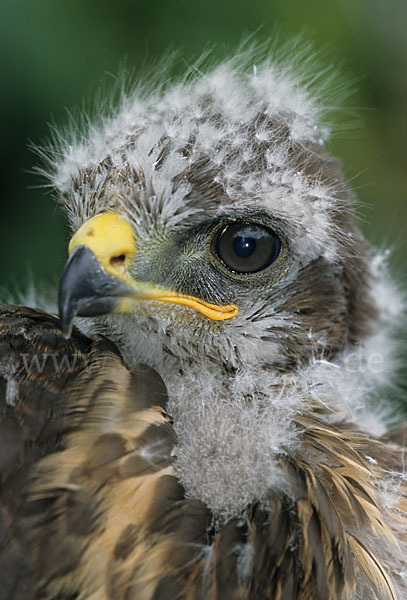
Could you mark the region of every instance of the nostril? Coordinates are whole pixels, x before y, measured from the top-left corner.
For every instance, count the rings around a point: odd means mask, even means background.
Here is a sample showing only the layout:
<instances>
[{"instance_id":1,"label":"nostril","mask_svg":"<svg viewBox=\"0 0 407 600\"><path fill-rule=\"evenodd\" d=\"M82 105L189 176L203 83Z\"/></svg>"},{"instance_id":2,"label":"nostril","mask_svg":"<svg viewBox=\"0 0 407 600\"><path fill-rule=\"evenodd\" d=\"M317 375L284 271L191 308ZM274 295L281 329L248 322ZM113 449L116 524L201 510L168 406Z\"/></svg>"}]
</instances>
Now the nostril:
<instances>
[{"instance_id":1,"label":"nostril","mask_svg":"<svg viewBox=\"0 0 407 600\"><path fill-rule=\"evenodd\" d=\"M119 254L121 255L113 256L110 260L110 265L114 268L118 270L122 273L126 272L125 271L125 268L126 258L125 254Z\"/></svg>"}]
</instances>

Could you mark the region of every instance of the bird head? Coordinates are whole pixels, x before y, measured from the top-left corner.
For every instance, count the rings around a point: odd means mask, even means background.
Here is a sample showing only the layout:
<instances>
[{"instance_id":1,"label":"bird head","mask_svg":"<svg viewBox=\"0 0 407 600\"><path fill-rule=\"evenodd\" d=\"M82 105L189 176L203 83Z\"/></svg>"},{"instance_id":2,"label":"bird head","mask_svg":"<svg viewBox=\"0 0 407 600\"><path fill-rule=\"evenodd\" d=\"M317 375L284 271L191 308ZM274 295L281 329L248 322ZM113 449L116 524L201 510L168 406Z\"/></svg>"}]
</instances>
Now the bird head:
<instances>
[{"instance_id":1,"label":"bird head","mask_svg":"<svg viewBox=\"0 0 407 600\"><path fill-rule=\"evenodd\" d=\"M329 358L363 338L374 310L370 296L364 241L352 218L352 199L337 162L328 157L322 137L327 133L320 122L321 112L307 90L287 71L267 60L254 67L240 57L203 74L192 76L161 91L137 94L125 99L117 113L61 149L62 158L53 175L74 232L69 248L70 256L60 283L60 312L63 331L69 335L74 317L92 324L93 331L106 332L136 360L147 358L158 369L163 361L194 362L218 364L229 372L248 365L283 370L309 363L315 356Z\"/></svg>"},{"instance_id":2,"label":"bird head","mask_svg":"<svg viewBox=\"0 0 407 600\"><path fill-rule=\"evenodd\" d=\"M370 409L365 391L375 380L345 367L354 347L367 338L376 309L376 300L365 242L355 223L352 194L342 175L339 163L328 155L324 112L301 73L312 73L310 64L303 62L299 73L280 61L267 58L259 62L250 51L210 70L192 69L183 80L152 91L142 86L125 98L117 111L81 132L60 138L52 155L52 183L58 190L73 232L69 248L70 255L60 282L60 314L63 331L69 336L73 320L89 336L103 335L116 343L127 365L147 363L162 375L169 393L168 409L177 439L175 470L187 496L200 499L217 515L239 515L250 502L266 499L271 488L295 498L291 478L281 470L281 457L314 456L301 437L312 417L351 423L355 418L376 432L383 428L383 417ZM297 416L305 413L309 418L300 423Z\"/></svg>"}]
</instances>

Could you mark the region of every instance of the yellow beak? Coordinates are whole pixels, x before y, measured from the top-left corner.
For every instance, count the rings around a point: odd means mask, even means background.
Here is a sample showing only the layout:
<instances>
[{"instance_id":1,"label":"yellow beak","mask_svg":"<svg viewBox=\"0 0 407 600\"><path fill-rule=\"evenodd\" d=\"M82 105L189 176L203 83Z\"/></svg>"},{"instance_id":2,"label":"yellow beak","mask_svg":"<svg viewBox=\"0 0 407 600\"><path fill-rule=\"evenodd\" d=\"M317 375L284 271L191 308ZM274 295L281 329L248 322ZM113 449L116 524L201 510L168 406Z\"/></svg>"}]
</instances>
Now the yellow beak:
<instances>
[{"instance_id":1,"label":"yellow beak","mask_svg":"<svg viewBox=\"0 0 407 600\"><path fill-rule=\"evenodd\" d=\"M233 318L239 310L235 305L218 305L204 301L199 298L171 290L159 288L154 283L137 281L129 274L129 268L136 251L136 243L131 225L118 213L102 213L85 222L73 236L69 245L70 257L61 278L59 296L59 305L62 329L69 336L74 316L92 316L114 312L118 313L133 312L135 302L142 300L152 300L183 305L193 308L213 320L223 320Z\"/></svg>"}]
</instances>

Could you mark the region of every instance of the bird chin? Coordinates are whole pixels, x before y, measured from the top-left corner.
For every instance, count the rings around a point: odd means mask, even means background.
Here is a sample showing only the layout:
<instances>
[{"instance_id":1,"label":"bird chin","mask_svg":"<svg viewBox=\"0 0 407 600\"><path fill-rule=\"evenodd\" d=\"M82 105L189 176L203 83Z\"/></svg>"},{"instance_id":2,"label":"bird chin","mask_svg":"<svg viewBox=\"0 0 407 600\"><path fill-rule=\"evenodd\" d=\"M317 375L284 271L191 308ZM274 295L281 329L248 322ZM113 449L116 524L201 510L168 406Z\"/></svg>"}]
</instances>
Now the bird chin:
<instances>
[{"instance_id":1,"label":"bird chin","mask_svg":"<svg viewBox=\"0 0 407 600\"><path fill-rule=\"evenodd\" d=\"M116 344L126 363L131 366L141 363L147 364L155 369L166 379L186 370L190 370L192 365L198 365L198 370L207 368L218 374L219 380L226 379L233 373L249 367L254 367L260 372L280 372L286 368L287 359L278 337L270 335L267 341L260 341L255 329L247 335L247 325L241 315L230 321L212 321L192 308L149 300L134 303L134 313L116 313L92 317L80 317L75 319L75 323L82 332L91 337L102 335Z\"/></svg>"},{"instance_id":2,"label":"bird chin","mask_svg":"<svg viewBox=\"0 0 407 600\"><path fill-rule=\"evenodd\" d=\"M147 364L155 369L162 375L168 372L179 372L187 355L186 349L197 352L201 363L203 349L199 350L194 340L205 338L207 344L212 337L207 333L215 324L208 319L191 309L175 305L169 305L152 301L138 302L133 313L118 313L96 316L76 317L74 323L81 332L92 338L103 336L116 344L125 362L131 367L141 363Z\"/></svg>"}]
</instances>

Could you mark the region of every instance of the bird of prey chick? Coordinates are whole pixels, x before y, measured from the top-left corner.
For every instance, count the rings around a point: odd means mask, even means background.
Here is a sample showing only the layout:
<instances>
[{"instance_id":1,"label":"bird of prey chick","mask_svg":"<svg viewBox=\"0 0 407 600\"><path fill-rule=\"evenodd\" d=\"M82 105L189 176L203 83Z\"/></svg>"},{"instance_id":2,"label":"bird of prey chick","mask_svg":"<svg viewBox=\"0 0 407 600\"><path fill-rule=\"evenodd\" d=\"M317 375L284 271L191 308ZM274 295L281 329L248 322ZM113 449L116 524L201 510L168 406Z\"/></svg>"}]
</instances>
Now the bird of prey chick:
<instances>
[{"instance_id":1,"label":"bird of prey chick","mask_svg":"<svg viewBox=\"0 0 407 600\"><path fill-rule=\"evenodd\" d=\"M354 220L352 194L336 161L327 154L327 112L312 91L314 82L308 62L261 58L248 51L209 69L193 68L178 82L135 88L111 114L57 137L49 157L50 177L73 233L59 291L59 317L22 306L3 306L0 315L1 598L22 600L402 600L407 598L407 485L404 458L405 426L390 431L384 400L394 364L391 319L402 305L378 254L371 253Z\"/></svg>"}]
</instances>

